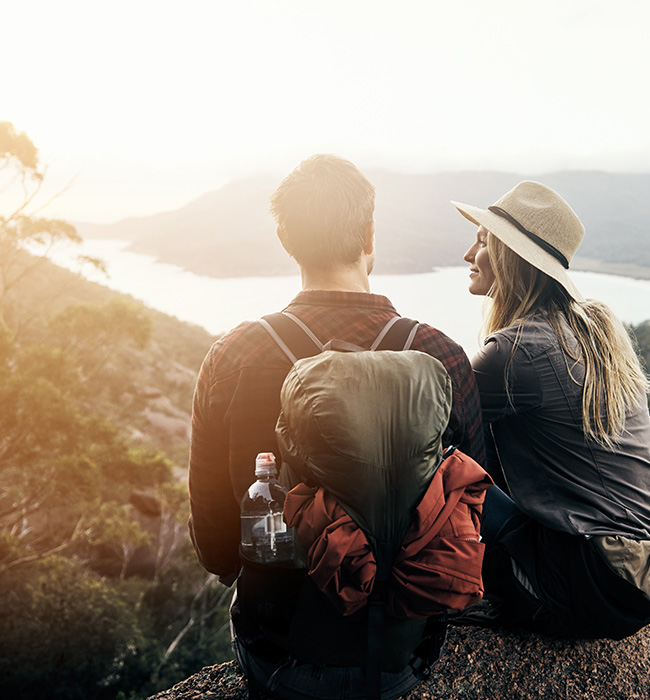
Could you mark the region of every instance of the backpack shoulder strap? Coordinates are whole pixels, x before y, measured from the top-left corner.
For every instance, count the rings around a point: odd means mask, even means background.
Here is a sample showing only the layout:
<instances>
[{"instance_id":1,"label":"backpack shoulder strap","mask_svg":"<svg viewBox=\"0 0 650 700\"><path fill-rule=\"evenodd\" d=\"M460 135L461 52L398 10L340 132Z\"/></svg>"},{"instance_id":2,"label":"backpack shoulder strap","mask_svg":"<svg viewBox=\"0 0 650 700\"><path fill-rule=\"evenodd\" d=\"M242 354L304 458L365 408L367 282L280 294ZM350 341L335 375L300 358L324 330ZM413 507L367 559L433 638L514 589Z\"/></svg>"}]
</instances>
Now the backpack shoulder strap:
<instances>
[{"instance_id":1,"label":"backpack shoulder strap","mask_svg":"<svg viewBox=\"0 0 650 700\"><path fill-rule=\"evenodd\" d=\"M259 321L293 364L298 360L316 355L329 348L332 341L325 346L299 318L289 312L280 312L262 317ZM419 326L418 322L408 318L395 316L385 325L369 349L374 350L389 350L402 351L410 348ZM337 349L358 350L362 348L351 346L343 348L332 345Z\"/></svg>"},{"instance_id":2,"label":"backpack shoulder strap","mask_svg":"<svg viewBox=\"0 0 650 700\"><path fill-rule=\"evenodd\" d=\"M395 316L386 324L371 346L370 350L391 350L400 351L409 349L417 332L419 325L418 321L403 317Z\"/></svg>"},{"instance_id":3,"label":"backpack shoulder strap","mask_svg":"<svg viewBox=\"0 0 650 700\"><path fill-rule=\"evenodd\" d=\"M313 356L322 352L324 346L319 340L303 322L295 316L287 312L279 312L262 317L259 321L293 364L299 359Z\"/></svg>"}]
</instances>

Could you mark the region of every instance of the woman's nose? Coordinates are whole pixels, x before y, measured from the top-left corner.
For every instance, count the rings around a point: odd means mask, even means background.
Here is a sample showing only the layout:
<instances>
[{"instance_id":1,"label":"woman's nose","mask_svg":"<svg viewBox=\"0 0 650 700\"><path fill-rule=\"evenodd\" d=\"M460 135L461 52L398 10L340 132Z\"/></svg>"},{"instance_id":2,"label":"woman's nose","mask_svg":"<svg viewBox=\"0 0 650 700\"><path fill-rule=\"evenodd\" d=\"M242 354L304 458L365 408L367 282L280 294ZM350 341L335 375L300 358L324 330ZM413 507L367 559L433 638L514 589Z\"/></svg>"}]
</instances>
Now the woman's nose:
<instances>
[{"instance_id":1,"label":"woman's nose","mask_svg":"<svg viewBox=\"0 0 650 700\"><path fill-rule=\"evenodd\" d=\"M464 261L465 261L469 263L473 262L475 255L475 244L474 244L467 250L463 257Z\"/></svg>"}]
</instances>

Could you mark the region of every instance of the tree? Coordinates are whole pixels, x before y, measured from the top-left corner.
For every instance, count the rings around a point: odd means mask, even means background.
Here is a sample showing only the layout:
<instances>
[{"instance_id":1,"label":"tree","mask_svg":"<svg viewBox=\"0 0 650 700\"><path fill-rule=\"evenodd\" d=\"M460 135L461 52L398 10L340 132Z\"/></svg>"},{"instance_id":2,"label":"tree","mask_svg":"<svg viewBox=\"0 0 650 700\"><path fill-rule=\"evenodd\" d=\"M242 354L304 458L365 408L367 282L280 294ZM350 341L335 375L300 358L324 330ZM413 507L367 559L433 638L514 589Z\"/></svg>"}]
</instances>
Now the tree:
<instances>
[{"instance_id":1,"label":"tree","mask_svg":"<svg viewBox=\"0 0 650 700\"><path fill-rule=\"evenodd\" d=\"M643 365L646 371L650 370L650 320L647 320L631 328L632 334L636 341L637 345L637 351L641 359Z\"/></svg>"},{"instance_id":2,"label":"tree","mask_svg":"<svg viewBox=\"0 0 650 700\"><path fill-rule=\"evenodd\" d=\"M114 699L117 686L128 691L121 681L126 674L147 676L142 657L149 646L147 620L141 616L139 602L142 597L143 582L110 582L93 576L77 561L54 556L21 569L0 573L3 594L0 598L0 669L3 696L17 700L48 698L66 700L78 698Z\"/></svg>"},{"instance_id":3,"label":"tree","mask_svg":"<svg viewBox=\"0 0 650 700\"><path fill-rule=\"evenodd\" d=\"M30 211L40 191L45 175L44 171L39 168L37 148L25 133L17 132L10 122L2 121L0 125L0 175L4 175L4 182L0 183L0 192L8 190L19 181L22 188L22 195L18 205L10 212L0 216L0 321L4 321L6 298L24 278L35 272L56 246L63 244L79 244L82 240L72 225L62 220L37 217L35 211ZM104 269L101 261L80 255L80 262L92 264L100 269Z\"/></svg>"},{"instance_id":4,"label":"tree","mask_svg":"<svg viewBox=\"0 0 650 700\"><path fill-rule=\"evenodd\" d=\"M130 447L114 425L88 407L97 402L95 392L83 382L84 372L80 359L67 349L41 344L18 346L5 326L0 326L0 528L5 534L0 552L0 571L41 559L53 553L76 551L79 555L81 546L108 542L122 553L124 568L133 550L148 541L130 521L120 504L127 504L133 490L161 488L172 481L171 465L159 452ZM109 304L107 316L115 321L110 339L114 345L125 339L144 344L147 334L142 324L119 304ZM91 315L106 322L104 306Z\"/></svg>"},{"instance_id":5,"label":"tree","mask_svg":"<svg viewBox=\"0 0 650 700\"><path fill-rule=\"evenodd\" d=\"M151 537L136 521L131 518L128 507L114 502L106 502L101 504L98 513L90 519L86 527L89 534L89 542L94 545L105 545L114 551L121 560L119 579L124 579L130 562L138 547L144 546L151 543Z\"/></svg>"},{"instance_id":6,"label":"tree","mask_svg":"<svg viewBox=\"0 0 650 700\"><path fill-rule=\"evenodd\" d=\"M0 591L0 686L14 698L48 697L112 699L121 692L134 699L168 686L207 664L230 657L226 589L202 571L192 551L187 531L187 485L156 445L157 434L145 432L147 401L157 400L166 411L179 374L185 382L189 360L206 341L184 331L169 318L149 347L154 315L144 306L122 299L48 263L46 258L54 245L79 242L73 227L61 220L41 218L33 208L44 176L38 164L38 153L31 140L7 122L0 122L0 195L6 187L21 187L21 204L0 218ZM80 297L97 299L99 304L68 303L78 290ZM173 442L173 447L185 461L187 445Z\"/></svg>"},{"instance_id":7,"label":"tree","mask_svg":"<svg viewBox=\"0 0 650 700\"><path fill-rule=\"evenodd\" d=\"M82 381L87 381L101 371L111 359L115 361L118 357L118 351L132 345L142 350L146 346L151 336L152 323L151 316L141 307L120 297L114 297L102 304L70 304L52 319L49 326L57 343L65 353L71 356L82 370Z\"/></svg>"},{"instance_id":8,"label":"tree","mask_svg":"<svg viewBox=\"0 0 650 700\"><path fill-rule=\"evenodd\" d=\"M205 665L229 658L228 591L202 571L191 548L187 532L187 486L175 477L169 460L159 451L134 445L128 437L131 420L121 429L107 417L113 410L100 389L111 375L122 385L133 381L132 368L146 363L150 355L139 348L147 341L147 322L121 304L74 307L29 341L16 342L11 331L0 323L0 591L0 670L3 690L9 689L12 697L114 698L118 691L141 698L172 685ZM155 501L158 518L146 516L135 507L134 493ZM151 565L147 575L137 564L143 547ZM112 346L111 360L103 363L105 342ZM115 327L103 336L103 325Z\"/></svg>"},{"instance_id":9,"label":"tree","mask_svg":"<svg viewBox=\"0 0 650 700\"><path fill-rule=\"evenodd\" d=\"M5 336L4 359L0 365L0 522L15 535L24 532L27 515L44 506L48 500L55 497L64 480L54 475L71 474L71 481L78 481L78 475L60 468L60 460L65 459L68 463L76 454L85 432L86 419L80 412L74 400L78 385L75 381L79 375L56 348L32 347L22 350L13 345Z\"/></svg>"},{"instance_id":10,"label":"tree","mask_svg":"<svg viewBox=\"0 0 650 700\"><path fill-rule=\"evenodd\" d=\"M647 320L635 326L631 326L628 330L636 345L635 348L640 359L642 368L646 373L646 375L650 375L650 320ZM649 409L650 407L650 393L647 398Z\"/></svg>"},{"instance_id":11,"label":"tree","mask_svg":"<svg viewBox=\"0 0 650 700\"><path fill-rule=\"evenodd\" d=\"M3 120L0 124L0 159L5 162L5 165L13 161L17 161L20 172L26 175L30 175L37 178L43 178L38 169L38 155L37 150L33 143L26 134L17 132L12 123Z\"/></svg>"}]
</instances>

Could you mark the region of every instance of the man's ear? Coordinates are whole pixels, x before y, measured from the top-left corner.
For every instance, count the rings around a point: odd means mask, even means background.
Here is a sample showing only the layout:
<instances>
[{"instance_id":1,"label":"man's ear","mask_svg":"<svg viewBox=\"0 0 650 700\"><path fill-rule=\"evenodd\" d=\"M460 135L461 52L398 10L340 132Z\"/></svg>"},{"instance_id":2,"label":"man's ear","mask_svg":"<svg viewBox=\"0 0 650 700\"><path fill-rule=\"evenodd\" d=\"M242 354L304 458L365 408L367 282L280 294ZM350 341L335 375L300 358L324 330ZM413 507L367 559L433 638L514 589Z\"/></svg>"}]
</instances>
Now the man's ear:
<instances>
[{"instance_id":1,"label":"man's ear","mask_svg":"<svg viewBox=\"0 0 650 700\"><path fill-rule=\"evenodd\" d=\"M364 249L364 254L371 255L374 251L375 227L375 223L373 219L368 225L365 232Z\"/></svg>"},{"instance_id":2,"label":"man's ear","mask_svg":"<svg viewBox=\"0 0 650 700\"><path fill-rule=\"evenodd\" d=\"M286 252L290 254L286 246L281 228L278 226L276 229L276 234L282 245L282 246Z\"/></svg>"}]
</instances>

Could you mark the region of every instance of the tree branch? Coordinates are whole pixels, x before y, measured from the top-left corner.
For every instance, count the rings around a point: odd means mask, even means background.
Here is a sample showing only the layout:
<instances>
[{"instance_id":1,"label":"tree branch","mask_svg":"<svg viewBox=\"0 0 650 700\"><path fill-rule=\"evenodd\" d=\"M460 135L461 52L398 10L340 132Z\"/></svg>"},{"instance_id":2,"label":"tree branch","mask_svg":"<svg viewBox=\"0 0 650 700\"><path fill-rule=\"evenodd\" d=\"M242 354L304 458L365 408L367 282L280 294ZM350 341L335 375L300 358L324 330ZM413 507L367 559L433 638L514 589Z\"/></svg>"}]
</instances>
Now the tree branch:
<instances>
[{"instance_id":1,"label":"tree branch","mask_svg":"<svg viewBox=\"0 0 650 700\"><path fill-rule=\"evenodd\" d=\"M232 591L225 586L214 606L208 612L203 615L198 616L192 612L188 621L169 646L165 652L162 659L158 665L157 672L159 672L167 661L170 656L178 646L184 637L191 629L197 621L197 619L205 620L220 609L224 600ZM209 574L203 585L190 604L190 610L204 594L209 587L215 577L213 574Z\"/></svg>"}]
</instances>

